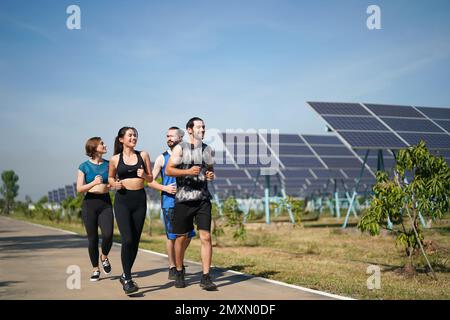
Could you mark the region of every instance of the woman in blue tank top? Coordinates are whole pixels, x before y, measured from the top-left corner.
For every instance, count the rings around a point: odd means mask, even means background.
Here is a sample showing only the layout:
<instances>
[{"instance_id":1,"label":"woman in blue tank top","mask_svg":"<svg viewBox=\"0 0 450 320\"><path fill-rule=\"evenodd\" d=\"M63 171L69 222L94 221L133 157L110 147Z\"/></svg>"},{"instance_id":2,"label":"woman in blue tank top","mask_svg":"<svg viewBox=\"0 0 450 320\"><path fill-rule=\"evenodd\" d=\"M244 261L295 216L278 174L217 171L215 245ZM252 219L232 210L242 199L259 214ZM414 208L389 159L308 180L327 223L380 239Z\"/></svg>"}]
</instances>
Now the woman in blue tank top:
<instances>
[{"instance_id":1,"label":"woman in blue tank top","mask_svg":"<svg viewBox=\"0 0 450 320\"><path fill-rule=\"evenodd\" d=\"M112 246L113 238L113 218L112 205L109 193L108 174L109 162L101 157L107 152L106 146L100 137L94 137L87 140L85 147L86 155L90 158L79 166L77 181L77 192L85 194L82 206L82 217L86 230L88 238L88 250L93 270L90 281L98 281L100 276L99 262L98 235L98 227L100 227L102 235L102 249L101 260L103 268L105 274L111 274L111 266L108 257L109 252Z\"/></svg>"}]
</instances>

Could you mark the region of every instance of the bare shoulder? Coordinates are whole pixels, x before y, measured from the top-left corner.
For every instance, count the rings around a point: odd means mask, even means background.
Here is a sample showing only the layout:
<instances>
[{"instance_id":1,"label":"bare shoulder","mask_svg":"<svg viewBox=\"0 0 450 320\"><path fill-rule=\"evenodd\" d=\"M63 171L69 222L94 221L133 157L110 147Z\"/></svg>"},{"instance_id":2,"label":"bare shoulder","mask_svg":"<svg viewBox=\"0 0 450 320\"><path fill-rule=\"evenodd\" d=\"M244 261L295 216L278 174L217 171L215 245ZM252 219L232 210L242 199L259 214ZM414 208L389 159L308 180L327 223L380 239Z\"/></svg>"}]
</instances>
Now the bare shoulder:
<instances>
[{"instance_id":1,"label":"bare shoulder","mask_svg":"<svg viewBox=\"0 0 450 320\"><path fill-rule=\"evenodd\" d=\"M178 156L182 155L183 151L182 153L182 146L179 144L175 146L172 151L172 155L174 155Z\"/></svg>"},{"instance_id":2,"label":"bare shoulder","mask_svg":"<svg viewBox=\"0 0 450 320\"><path fill-rule=\"evenodd\" d=\"M161 153L160 155L158 155L155 161L155 165L156 164L163 166L164 164L164 157Z\"/></svg>"},{"instance_id":3,"label":"bare shoulder","mask_svg":"<svg viewBox=\"0 0 450 320\"><path fill-rule=\"evenodd\" d=\"M146 151L141 151L140 154L142 158L149 158L149 153Z\"/></svg>"},{"instance_id":4,"label":"bare shoulder","mask_svg":"<svg viewBox=\"0 0 450 320\"><path fill-rule=\"evenodd\" d=\"M116 164L118 163L119 155L120 154L115 154L117 155L113 155L110 159L110 161L109 159L110 164Z\"/></svg>"}]
</instances>

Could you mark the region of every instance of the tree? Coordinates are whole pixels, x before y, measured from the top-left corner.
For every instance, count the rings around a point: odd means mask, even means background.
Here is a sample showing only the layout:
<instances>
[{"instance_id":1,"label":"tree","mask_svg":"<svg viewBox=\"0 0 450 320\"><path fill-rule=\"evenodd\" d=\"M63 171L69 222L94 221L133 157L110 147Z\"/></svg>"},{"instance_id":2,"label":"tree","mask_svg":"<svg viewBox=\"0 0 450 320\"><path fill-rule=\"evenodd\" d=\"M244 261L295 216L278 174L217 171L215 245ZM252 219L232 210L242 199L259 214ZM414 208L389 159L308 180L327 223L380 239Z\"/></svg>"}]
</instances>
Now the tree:
<instances>
[{"instance_id":1,"label":"tree","mask_svg":"<svg viewBox=\"0 0 450 320\"><path fill-rule=\"evenodd\" d=\"M46 196L42 196L38 201L36 204L36 205L40 205L42 206L46 203L48 203L48 197Z\"/></svg>"},{"instance_id":2,"label":"tree","mask_svg":"<svg viewBox=\"0 0 450 320\"><path fill-rule=\"evenodd\" d=\"M61 202L61 206L64 212L64 217L68 220L69 224L72 220L72 218L79 218L81 210L83 199L83 194L80 193L79 192L75 198L69 197L64 200Z\"/></svg>"},{"instance_id":3,"label":"tree","mask_svg":"<svg viewBox=\"0 0 450 320\"><path fill-rule=\"evenodd\" d=\"M233 197L230 197L225 200L223 207L223 212L227 220L226 226L230 226L230 227L234 228L233 237L235 240L239 239L243 240L246 236L246 232L245 227L243 221L243 211L239 207L237 200Z\"/></svg>"},{"instance_id":4,"label":"tree","mask_svg":"<svg viewBox=\"0 0 450 320\"><path fill-rule=\"evenodd\" d=\"M17 197L19 188L18 182L19 178L15 173L15 172L11 170L6 170L8 171L3 171L1 176L3 184L0 188L0 193L3 197L4 203L4 210L5 214L9 214L12 207L14 203L14 199Z\"/></svg>"},{"instance_id":5,"label":"tree","mask_svg":"<svg viewBox=\"0 0 450 320\"><path fill-rule=\"evenodd\" d=\"M394 225L393 231L397 234L396 242L404 247L408 260L404 269L408 272L414 272L413 254L420 249L434 277L436 277L423 246L424 237L419 222L419 213L423 216L434 220L441 219L450 208L450 169L443 158L431 155L426 147L425 142L421 141L418 145L399 151L393 178L389 178L386 172L377 172L377 182L374 187L374 196L369 209L362 217L357 227L363 231L368 231L372 235L378 235L381 228L387 228L388 217Z\"/></svg>"},{"instance_id":6,"label":"tree","mask_svg":"<svg viewBox=\"0 0 450 320\"><path fill-rule=\"evenodd\" d=\"M301 215L305 210L305 205L306 201L303 201L290 196L289 196L285 199L283 199L282 203L285 208L290 207L291 210L293 214L295 222L295 226L302 226Z\"/></svg>"}]
</instances>

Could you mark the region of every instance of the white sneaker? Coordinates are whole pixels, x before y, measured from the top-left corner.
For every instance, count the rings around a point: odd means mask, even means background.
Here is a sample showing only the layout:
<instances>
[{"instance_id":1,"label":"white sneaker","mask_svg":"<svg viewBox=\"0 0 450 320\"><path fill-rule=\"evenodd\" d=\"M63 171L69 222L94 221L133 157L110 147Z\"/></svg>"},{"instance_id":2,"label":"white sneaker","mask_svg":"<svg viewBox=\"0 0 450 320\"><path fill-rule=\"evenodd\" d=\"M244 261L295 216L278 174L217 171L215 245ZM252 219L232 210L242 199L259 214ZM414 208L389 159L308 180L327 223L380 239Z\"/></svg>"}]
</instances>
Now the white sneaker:
<instances>
[{"instance_id":1,"label":"white sneaker","mask_svg":"<svg viewBox=\"0 0 450 320\"><path fill-rule=\"evenodd\" d=\"M98 270L95 271L94 270L90 278L90 281L94 282L95 281L99 281L100 275L100 271Z\"/></svg>"}]
</instances>

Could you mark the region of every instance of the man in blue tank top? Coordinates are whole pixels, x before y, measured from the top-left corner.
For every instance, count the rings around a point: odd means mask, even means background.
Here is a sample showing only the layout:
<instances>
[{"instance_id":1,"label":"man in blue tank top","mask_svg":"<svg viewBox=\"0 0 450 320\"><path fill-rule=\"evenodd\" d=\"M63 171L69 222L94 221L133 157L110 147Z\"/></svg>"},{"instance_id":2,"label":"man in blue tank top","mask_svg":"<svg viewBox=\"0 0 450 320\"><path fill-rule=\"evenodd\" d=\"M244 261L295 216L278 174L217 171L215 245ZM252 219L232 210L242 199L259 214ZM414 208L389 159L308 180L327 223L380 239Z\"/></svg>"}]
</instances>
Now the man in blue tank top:
<instances>
[{"instance_id":1,"label":"man in blue tank top","mask_svg":"<svg viewBox=\"0 0 450 320\"><path fill-rule=\"evenodd\" d=\"M163 215L167 239L166 246L168 256L169 268L168 280L175 280L176 276L175 253L174 245L177 237L175 233L173 233L173 215L175 204L175 195L177 190L176 183L176 178L167 176L165 173L165 169L173 149L177 145L183 141L184 131L175 126L168 129L166 136L169 149L157 157L154 164L152 173L154 178L153 182L148 184L151 188L161 191L161 207ZM190 241L196 234L193 228L188 234L185 244L185 250L190 242ZM160 174L162 179L162 185L155 180Z\"/></svg>"}]
</instances>

